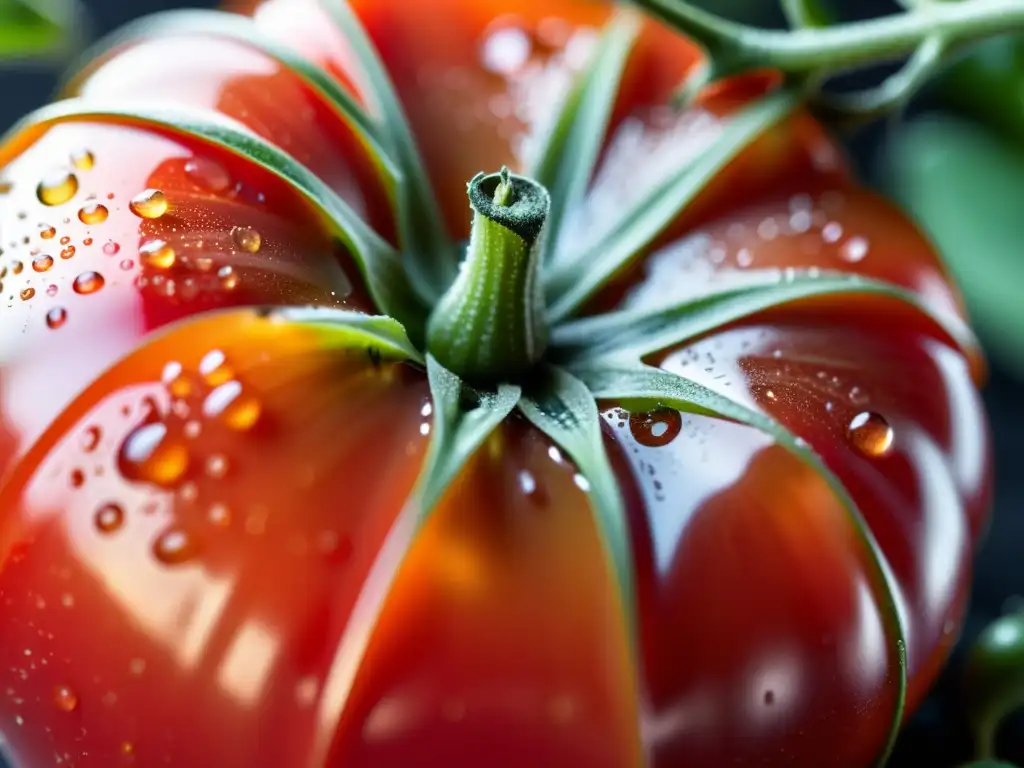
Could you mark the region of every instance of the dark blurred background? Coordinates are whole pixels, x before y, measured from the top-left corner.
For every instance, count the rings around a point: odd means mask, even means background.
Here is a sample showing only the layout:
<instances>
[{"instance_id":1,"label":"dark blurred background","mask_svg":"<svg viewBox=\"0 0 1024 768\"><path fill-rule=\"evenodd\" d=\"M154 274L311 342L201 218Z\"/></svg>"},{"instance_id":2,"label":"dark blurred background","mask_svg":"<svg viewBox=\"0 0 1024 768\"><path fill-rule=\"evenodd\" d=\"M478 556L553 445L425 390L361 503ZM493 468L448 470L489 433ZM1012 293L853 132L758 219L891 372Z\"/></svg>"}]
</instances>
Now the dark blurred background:
<instances>
[{"instance_id":1,"label":"dark blurred background","mask_svg":"<svg viewBox=\"0 0 1024 768\"><path fill-rule=\"evenodd\" d=\"M994 431L996 466L995 514L990 533L978 556L970 617L957 651L933 693L904 732L890 766L944 768L970 759L972 746L963 710L961 678L964 653L979 633L993 619L1024 606L1024 475L1014 454L1024 448L1024 375L1024 300L1012 296L1006 308L974 305L971 313L986 313L982 331L989 351L998 349L984 393ZM51 99L61 69L56 63L0 67L0 126L5 129L19 117ZM174 7L216 7L216 0L86 0L89 36L103 35L133 18ZM897 129L890 120L861 129L847 141L866 182L890 192L892 185L884 147L891 146ZM702 0L705 6L719 13L767 25L781 25L784 21L772 0ZM1024 715L1012 719L999 735L1000 756L1024 766ZM887 0L832 0L847 19L864 18L892 12L896 6ZM940 94L926 93L912 104L906 115L911 118L948 103ZM1024 269L1019 239L1003 234L1012 247L1006 256L1015 260L1008 268ZM1017 90L1003 97L1017 100L1024 127L1024 75L1020 76ZM885 71L865 74L840 85L853 87L878 81ZM953 265L962 282L974 283L976 273L962 274L958 264ZM1020 176L1020 188L1007 192L1024 201L1024 176ZM943 201L928 200L923 212L931 215ZM957 233L931 232L943 239L955 239ZM1020 291L1024 289L1024 279L1010 282ZM1001 165L998 148L989 160ZM420 2L424 0L381 0L385 2ZM911 179L928 185L930 179ZM1020 218L1011 223L1019 228Z\"/></svg>"}]
</instances>

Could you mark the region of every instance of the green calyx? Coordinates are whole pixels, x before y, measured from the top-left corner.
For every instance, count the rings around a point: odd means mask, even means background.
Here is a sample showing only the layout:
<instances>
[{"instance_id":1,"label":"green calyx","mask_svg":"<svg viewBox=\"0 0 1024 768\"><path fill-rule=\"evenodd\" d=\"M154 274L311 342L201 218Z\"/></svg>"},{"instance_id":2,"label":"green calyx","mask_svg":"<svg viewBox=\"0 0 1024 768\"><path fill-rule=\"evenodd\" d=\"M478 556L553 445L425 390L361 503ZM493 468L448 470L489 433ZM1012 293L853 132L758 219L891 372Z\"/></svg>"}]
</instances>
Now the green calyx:
<instances>
[{"instance_id":1,"label":"green calyx","mask_svg":"<svg viewBox=\"0 0 1024 768\"><path fill-rule=\"evenodd\" d=\"M430 317L427 332L427 349L443 366L469 381L487 383L516 380L539 361L547 348L548 336L540 271L541 241L551 199L543 185L502 168L501 172L489 175L478 174L468 185L468 195L474 214L468 250L456 279L442 297Z\"/></svg>"}]
</instances>

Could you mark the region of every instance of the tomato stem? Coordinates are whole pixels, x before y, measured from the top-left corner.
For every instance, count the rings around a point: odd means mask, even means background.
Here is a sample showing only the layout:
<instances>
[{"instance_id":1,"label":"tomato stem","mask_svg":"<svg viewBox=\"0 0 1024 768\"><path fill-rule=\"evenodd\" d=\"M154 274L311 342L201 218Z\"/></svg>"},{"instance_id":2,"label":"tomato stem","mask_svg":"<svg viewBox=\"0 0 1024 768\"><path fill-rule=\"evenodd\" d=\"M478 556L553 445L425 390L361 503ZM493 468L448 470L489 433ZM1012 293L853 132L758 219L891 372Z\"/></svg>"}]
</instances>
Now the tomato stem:
<instances>
[{"instance_id":1,"label":"tomato stem","mask_svg":"<svg viewBox=\"0 0 1024 768\"><path fill-rule=\"evenodd\" d=\"M546 188L529 178L513 175L504 166L499 173L489 175L479 174L468 184L468 194L474 215L469 245L457 278L438 303L428 323L427 348L445 367L469 381L482 382L513 381L541 359L547 345L548 335L542 286L539 277L542 233L550 206L550 198Z\"/></svg>"},{"instance_id":2,"label":"tomato stem","mask_svg":"<svg viewBox=\"0 0 1024 768\"><path fill-rule=\"evenodd\" d=\"M930 40L939 39L944 43L960 45L1024 28L1024 5L1018 0L972 0L956 3L902 3L907 10L880 18L825 27L804 26L790 31L761 29L724 19L681 0L631 0L637 5L694 39L706 49L711 59L711 73L718 78L760 68L774 69L799 80L821 77L905 57Z\"/></svg>"}]
</instances>

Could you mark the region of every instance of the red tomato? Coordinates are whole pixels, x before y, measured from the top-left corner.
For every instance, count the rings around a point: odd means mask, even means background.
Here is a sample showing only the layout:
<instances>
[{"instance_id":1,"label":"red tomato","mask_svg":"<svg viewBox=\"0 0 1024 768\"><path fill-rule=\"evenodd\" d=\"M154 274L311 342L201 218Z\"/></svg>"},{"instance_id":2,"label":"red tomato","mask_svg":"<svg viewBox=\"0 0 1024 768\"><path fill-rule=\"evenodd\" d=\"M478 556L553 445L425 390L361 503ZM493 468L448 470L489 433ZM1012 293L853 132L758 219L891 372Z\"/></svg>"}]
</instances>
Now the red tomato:
<instances>
[{"instance_id":1,"label":"red tomato","mask_svg":"<svg viewBox=\"0 0 1024 768\"><path fill-rule=\"evenodd\" d=\"M605 437L628 505L640 614L640 658L634 660L590 507L572 463L522 419L509 419L470 462L416 538L400 514L423 462L432 423L430 392L421 369L333 354L318 331L231 307L310 304L376 312L353 262L291 187L258 166L166 130L96 118L25 131L0 151L3 170L0 344L0 728L15 765L141 766L581 766L868 765L883 747L897 705L898 663L878 584L849 516L822 478L752 427L666 410L643 414L603 402ZM818 450L860 507L892 570L906 633L910 712L940 669L962 623L974 545L983 528L990 487L989 437L975 385L981 370L915 313L874 297L788 304L659 354L656 363L771 414ZM721 273L762 267L839 269L904 285L933 308L959 310L959 298L928 242L902 214L856 184L837 146L803 113L756 141L710 186L655 250L591 301L587 312L701 292ZM520 166L532 136L551 115L610 8L583 0L360 0L354 3L402 98L452 235L469 232L464 183L478 171ZM73 83L75 93L113 103L164 101L232 116L315 171L386 238L395 238L393 217L361 146L315 91L254 46L211 36L175 34L122 45ZM599 228L603 213L642 191L672 158L699 151L751 88L737 81L681 113L662 106L698 56L689 42L652 22L631 57L591 195L574 225ZM268 0L252 10L258 28L353 86L359 79L342 38L316 0Z\"/></svg>"}]
</instances>

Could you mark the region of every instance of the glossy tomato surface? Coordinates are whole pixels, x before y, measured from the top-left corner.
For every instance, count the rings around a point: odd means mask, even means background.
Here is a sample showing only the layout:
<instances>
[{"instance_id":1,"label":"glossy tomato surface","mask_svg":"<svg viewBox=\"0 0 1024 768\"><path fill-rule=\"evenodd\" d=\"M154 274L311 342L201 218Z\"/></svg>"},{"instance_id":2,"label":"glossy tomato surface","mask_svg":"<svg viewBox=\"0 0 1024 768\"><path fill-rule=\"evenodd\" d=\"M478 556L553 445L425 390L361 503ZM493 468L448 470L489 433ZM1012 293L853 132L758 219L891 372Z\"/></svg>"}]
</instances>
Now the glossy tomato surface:
<instances>
[{"instance_id":1,"label":"glossy tomato surface","mask_svg":"<svg viewBox=\"0 0 1024 768\"><path fill-rule=\"evenodd\" d=\"M5 191L0 202L0 726L13 765L138 766L581 766L868 765L881 752L899 708L899 661L890 596L904 626L909 711L923 696L960 630L974 545L984 526L991 470L987 431L975 384L981 369L911 309L874 296L808 301L768 311L659 354L650 361L773 416L813 446L854 497L882 550L896 589L887 596L861 535L825 480L751 427L665 409L643 414L602 402L605 440L628 505L640 620L639 648L633 652L584 484L560 449L521 419L509 418L470 461L420 532L402 514L425 457L434 413L425 373L409 363L377 362L332 348L325 333L252 307L324 306L376 312L353 261L291 186L255 164L170 129L99 117L25 129L0 150ZM880 278L910 289L935 310L961 312L959 297L929 243L895 208L859 186L825 129L801 113L747 147L649 253L587 304L586 313L696 295L749 269L821 268ZM353 4L401 96L452 236L468 234L465 182L480 170L524 167L612 10L588 0L357 0ZM241 122L312 169L385 238L395 239L393 215L362 146L316 91L257 46L213 35L176 32L119 45L71 82L70 93L109 103L157 102L215 111ZM685 110L666 105L698 53L676 33L649 22L625 72L598 170L584 205L571 213L571 237L600 239L607 215L655 184L668 165L706 149L730 114L758 90L733 82ZM350 48L318 0L272 0L239 7L262 34L316 62L365 101Z\"/></svg>"}]
</instances>

